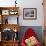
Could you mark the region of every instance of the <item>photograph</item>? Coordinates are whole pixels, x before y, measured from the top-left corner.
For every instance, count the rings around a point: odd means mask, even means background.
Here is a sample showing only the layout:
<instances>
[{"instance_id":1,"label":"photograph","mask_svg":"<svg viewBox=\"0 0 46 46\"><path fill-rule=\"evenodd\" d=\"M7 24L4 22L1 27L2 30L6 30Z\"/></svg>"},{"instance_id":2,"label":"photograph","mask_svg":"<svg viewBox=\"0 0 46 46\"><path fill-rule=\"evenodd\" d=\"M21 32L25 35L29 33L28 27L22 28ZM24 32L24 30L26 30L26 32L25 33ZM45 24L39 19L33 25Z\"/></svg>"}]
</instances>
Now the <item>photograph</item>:
<instances>
[{"instance_id":1,"label":"photograph","mask_svg":"<svg viewBox=\"0 0 46 46\"><path fill-rule=\"evenodd\" d=\"M23 11L23 19L32 20L33 20L37 19L37 8L24 8Z\"/></svg>"}]
</instances>

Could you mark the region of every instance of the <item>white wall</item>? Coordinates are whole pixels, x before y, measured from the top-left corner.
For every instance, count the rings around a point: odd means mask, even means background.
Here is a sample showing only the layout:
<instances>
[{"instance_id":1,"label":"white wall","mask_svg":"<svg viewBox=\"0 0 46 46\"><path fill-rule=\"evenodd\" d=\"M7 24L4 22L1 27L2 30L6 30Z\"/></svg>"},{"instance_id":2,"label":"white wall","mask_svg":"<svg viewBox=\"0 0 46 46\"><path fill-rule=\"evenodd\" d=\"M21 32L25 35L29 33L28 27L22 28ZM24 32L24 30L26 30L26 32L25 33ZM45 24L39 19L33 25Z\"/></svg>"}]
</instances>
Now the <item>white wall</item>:
<instances>
[{"instance_id":1,"label":"white wall","mask_svg":"<svg viewBox=\"0 0 46 46\"><path fill-rule=\"evenodd\" d=\"M20 16L19 21L20 19L19 23L20 21L20 25L25 26L43 26L43 16L44 18L43 11L42 1L43 2L42 0L26 0L22 1L22 0L18 2L22 3L19 5L21 5L20 12ZM35 20L23 20L23 8L37 8L37 19Z\"/></svg>"},{"instance_id":2,"label":"white wall","mask_svg":"<svg viewBox=\"0 0 46 46\"><path fill-rule=\"evenodd\" d=\"M14 6L15 5L14 1L16 0L0 0L0 6L3 7L7 7Z\"/></svg>"},{"instance_id":3,"label":"white wall","mask_svg":"<svg viewBox=\"0 0 46 46\"><path fill-rule=\"evenodd\" d=\"M20 14L19 19L19 24L22 26L43 26L43 16L44 18L43 12L43 8L42 4L43 0L17 0L18 5L16 6L19 6L19 16ZM23 8L37 8L37 19L35 20L23 20ZM15 6L15 5L14 1L16 0L8 0L10 1L6 0L0 0L0 6L2 7L6 6L5 7L9 6L7 7L11 6Z\"/></svg>"}]
</instances>

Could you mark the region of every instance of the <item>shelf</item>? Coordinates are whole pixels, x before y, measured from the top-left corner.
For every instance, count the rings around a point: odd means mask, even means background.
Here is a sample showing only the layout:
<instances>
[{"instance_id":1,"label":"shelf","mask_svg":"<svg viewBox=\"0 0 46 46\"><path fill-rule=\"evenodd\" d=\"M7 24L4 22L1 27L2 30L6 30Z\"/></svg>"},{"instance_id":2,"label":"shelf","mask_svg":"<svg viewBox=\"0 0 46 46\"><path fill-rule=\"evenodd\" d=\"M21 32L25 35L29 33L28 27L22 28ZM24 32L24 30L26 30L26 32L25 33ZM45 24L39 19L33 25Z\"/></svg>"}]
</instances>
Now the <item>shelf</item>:
<instances>
[{"instance_id":1,"label":"shelf","mask_svg":"<svg viewBox=\"0 0 46 46\"><path fill-rule=\"evenodd\" d=\"M19 40L14 40L16 41L9 40L11 41L2 41L5 43L10 43L14 42L15 44L15 42L19 42Z\"/></svg>"},{"instance_id":2,"label":"shelf","mask_svg":"<svg viewBox=\"0 0 46 46\"><path fill-rule=\"evenodd\" d=\"M1 31L6 28L12 29L14 31L15 28L18 32L20 28L19 24L0 24L0 26L1 30L0 28Z\"/></svg>"},{"instance_id":3,"label":"shelf","mask_svg":"<svg viewBox=\"0 0 46 46\"><path fill-rule=\"evenodd\" d=\"M20 15L18 14L19 7L0 7L0 22L2 23L0 24L0 32L2 33L0 35L1 38L0 39L1 41L0 42L1 43L0 46L18 46L19 39L18 39L18 32L19 32L20 28L19 24L18 24L18 16ZM13 20L16 22L14 24L12 22L13 22ZM5 35L7 35L7 39ZM11 17L10 20L9 17ZM13 18L15 17L16 19ZM7 31L5 32L5 31ZM9 32L7 33L7 32ZM14 40L15 39L15 41ZM13 19L13 20L12 19ZM12 23L12 24L11 23ZM10 29L10 30L9 30ZM13 32L12 31L13 31ZM11 33L12 32L12 33ZM5 33L6 33L6 34ZM5 35L4 34L5 34ZM4 37L3 36L4 36ZM16 36L16 37L15 37ZM6 38L6 39L5 38ZM10 39L11 38L11 39ZM7 40L8 40L8 41Z\"/></svg>"},{"instance_id":4,"label":"shelf","mask_svg":"<svg viewBox=\"0 0 46 46\"><path fill-rule=\"evenodd\" d=\"M1 44L0 45L3 46L18 46L18 43L20 42L16 41L7 41L3 42L5 41L1 42L3 41L0 42Z\"/></svg>"},{"instance_id":5,"label":"shelf","mask_svg":"<svg viewBox=\"0 0 46 46\"><path fill-rule=\"evenodd\" d=\"M7 24L5 23L9 24L10 20L9 22L9 16L11 16L11 17L13 16L17 19L13 22L16 22L14 23L13 24L18 24L18 18L19 14L18 13L19 7L0 7L0 24ZM11 23L10 23L11 25L13 20L12 19ZM16 16L17 16L17 17L16 18Z\"/></svg>"},{"instance_id":6,"label":"shelf","mask_svg":"<svg viewBox=\"0 0 46 46\"><path fill-rule=\"evenodd\" d=\"M19 15L18 12L19 7L0 7L0 13L2 16L4 15L8 16L11 15L17 15L18 16Z\"/></svg>"},{"instance_id":7,"label":"shelf","mask_svg":"<svg viewBox=\"0 0 46 46\"><path fill-rule=\"evenodd\" d=\"M18 42L5 42L4 41L3 46L18 46Z\"/></svg>"}]
</instances>

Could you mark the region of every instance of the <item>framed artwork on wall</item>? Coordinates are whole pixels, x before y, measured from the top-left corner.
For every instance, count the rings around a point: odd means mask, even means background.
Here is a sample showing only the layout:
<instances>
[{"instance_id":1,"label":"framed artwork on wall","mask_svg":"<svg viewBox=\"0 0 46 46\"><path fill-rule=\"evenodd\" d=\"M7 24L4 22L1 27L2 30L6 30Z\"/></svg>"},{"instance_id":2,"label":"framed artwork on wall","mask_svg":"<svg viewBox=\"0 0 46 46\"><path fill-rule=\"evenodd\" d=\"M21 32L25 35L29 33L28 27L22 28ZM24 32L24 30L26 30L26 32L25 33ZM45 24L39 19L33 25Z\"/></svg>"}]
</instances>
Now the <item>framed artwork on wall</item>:
<instances>
[{"instance_id":1,"label":"framed artwork on wall","mask_svg":"<svg viewBox=\"0 0 46 46\"><path fill-rule=\"evenodd\" d=\"M23 19L28 20L36 20L37 18L37 8L24 8L23 11Z\"/></svg>"},{"instance_id":2,"label":"framed artwork on wall","mask_svg":"<svg viewBox=\"0 0 46 46\"><path fill-rule=\"evenodd\" d=\"M2 15L9 15L9 10L2 10Z\"/></svg>"}]
</instances>

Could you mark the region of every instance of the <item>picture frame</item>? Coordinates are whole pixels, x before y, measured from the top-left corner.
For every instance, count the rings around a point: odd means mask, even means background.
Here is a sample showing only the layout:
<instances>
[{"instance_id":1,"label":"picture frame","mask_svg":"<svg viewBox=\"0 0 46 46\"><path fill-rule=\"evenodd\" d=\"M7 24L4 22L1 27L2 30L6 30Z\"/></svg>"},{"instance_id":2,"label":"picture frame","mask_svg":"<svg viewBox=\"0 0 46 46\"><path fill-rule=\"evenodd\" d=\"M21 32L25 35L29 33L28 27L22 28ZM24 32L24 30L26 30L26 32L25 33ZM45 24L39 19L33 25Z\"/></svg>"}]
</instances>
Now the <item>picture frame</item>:
<instances>
[{"instance_id":1,"label":"picture frame","mask_svg":"<svg viewBox=\"0 0 46 46\"><path fill-rule=\"evenodd\" d=\"M17 11L13 9L14 10L10 10L9 13L11 15L16 15L18 12Z\"/></svg>"},{"instance_id":2,"label":"picture frame","mask_svg":"<svg viewBox=\"0 0 46 46\"><path fill-rule=\"evenodd\" d=\"M2 15L9 15L9 10L2 10Z\"/></svg>"},{"instance_id":3,"label":"picture frame","mask_svg":"<svg viewBox=\"0 0 46 46\"><path fill-rule=\"evenodd\" d=\"M37 18L37 8L23 8L23 19L28 20L36 20Z\"/></svg>"}]
</instances>

